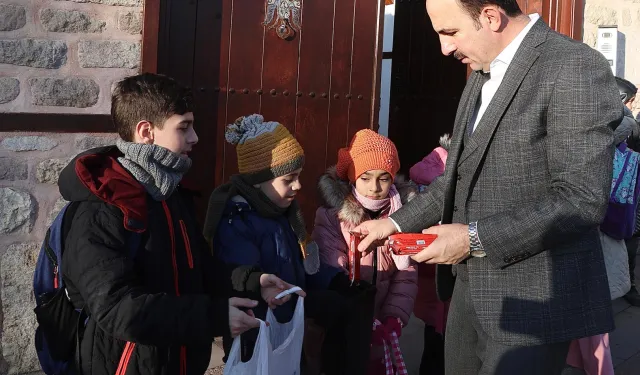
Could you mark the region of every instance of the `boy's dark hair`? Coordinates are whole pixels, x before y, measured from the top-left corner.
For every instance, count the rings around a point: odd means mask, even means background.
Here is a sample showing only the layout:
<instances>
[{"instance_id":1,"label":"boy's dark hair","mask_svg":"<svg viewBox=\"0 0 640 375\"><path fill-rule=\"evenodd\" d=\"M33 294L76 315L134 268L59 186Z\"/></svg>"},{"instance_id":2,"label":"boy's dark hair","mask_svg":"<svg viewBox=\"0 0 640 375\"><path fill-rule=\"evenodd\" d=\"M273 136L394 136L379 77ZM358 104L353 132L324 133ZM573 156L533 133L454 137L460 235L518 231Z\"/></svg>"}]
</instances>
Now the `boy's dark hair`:
<instances>
[{"instance_id":1,"label":"boy's dark hair","mask_svg":"<svg viewBox=\"0 0 640 375\"><path fill-rule=\"evenodd\" d=\"M150 122L153 126L161 129L165 121L175 114L182 115L189 112L193 112L193 96L191 90L170 77L157 74L146 73L128 77L117 83L112 93L111 110L111 116L119 136L126 141L133 142L135 127L138 122L145 120Z\"/></svg>"},{"instance_id":2,"label":"boy's dark hair","mask_svg":"<svg viewBox=\"0 0 640 375\"><path fill-rule=\"evenodd\" d=\"M478 29L481 27L478 19L481 12L484 7L488 5L495 5L499 7L504 10L506 14L510 17L520 16L522 12L516 0L457 0L471 17L474 21Z\"/></svg>"}]
</instances>

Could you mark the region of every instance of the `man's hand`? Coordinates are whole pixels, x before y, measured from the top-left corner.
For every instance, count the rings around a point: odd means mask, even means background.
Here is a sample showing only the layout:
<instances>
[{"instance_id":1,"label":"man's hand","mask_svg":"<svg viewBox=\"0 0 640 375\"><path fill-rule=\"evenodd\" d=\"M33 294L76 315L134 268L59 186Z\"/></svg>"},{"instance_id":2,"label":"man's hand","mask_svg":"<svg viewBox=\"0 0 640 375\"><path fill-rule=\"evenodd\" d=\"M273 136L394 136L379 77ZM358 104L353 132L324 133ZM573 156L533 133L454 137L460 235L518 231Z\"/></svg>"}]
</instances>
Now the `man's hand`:
<instances>
[{"instance_id":1,"label":"man's hand","mask_svg":"<svg viewBox=\"0 0 640 375\"><path fill-rule=\"evenodd\" d=\"M231 336L235 337L250 329L259 327L260 323L258 319L256 319L252 311L248 309L247 313L241 311L238 307L250 308L258 306L258 302L253 300L241 298L234 298L229 298L229 323Z\"/></svg>"},{"instance_id":2,"label":"man's hand","mask_svg":"<svg viewBox=\"0 0 640 375\"><path fill-rule=\"evenodd\" d=\"M375 241L384 241L391 235L397 232L397 229L393 222L388 218L368 221L362 223L351 231L366 235L361 241L357 249L362 252L366 252Z\"/></svg>"},{"instance_id":3,"label":"man's hand","mask_svg":"<svg viewBox=\"0 0 640 375\"><path fill-rule=\"evenodd\" d=\"M264 300L272 309L287 302L291 296L289 295L279 299L274 299L278 294L293 287L294 286L283 281L273 274L262 274L260 278L261 291L261 295ZM300 296L305 297L306 293L302 291L295 292Z\"/></svg>"},{"instance_id":4,"label":"man's hand","mask_svg":"<svg viewBox=\"0 0 640 375\"><path fill-rule=\"evenodd\" d=\"M437 264L455 264L459 263L468 257L470 248L469 238L468 225L458 224L446 224L432 227L422 231L425 234L434 234L438 236L436 240L425 249L411 257L415 261L420 263Z\"/></svg>"}]
</instances>

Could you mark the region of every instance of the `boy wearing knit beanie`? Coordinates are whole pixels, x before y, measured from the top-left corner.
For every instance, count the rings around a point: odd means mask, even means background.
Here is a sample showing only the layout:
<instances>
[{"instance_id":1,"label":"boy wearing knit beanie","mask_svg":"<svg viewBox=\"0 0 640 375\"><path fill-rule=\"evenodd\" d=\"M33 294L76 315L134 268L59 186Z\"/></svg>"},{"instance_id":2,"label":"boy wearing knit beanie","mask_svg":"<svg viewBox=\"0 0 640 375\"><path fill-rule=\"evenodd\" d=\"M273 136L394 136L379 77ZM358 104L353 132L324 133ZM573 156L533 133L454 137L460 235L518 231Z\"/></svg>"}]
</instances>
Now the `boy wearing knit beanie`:
<instances>
[{"instance_id":1,"label":"boy wearing knit beanie","mask_svg":"<svg viewBox=\"0 0 640 375\"><path fill-rule=\"evenodd\" d=\"M259 265L263 271L274 274L286 282L304 288L318 286L324 287L339 270L320 266L317 244L308 236L301 211L295 198L301 188L300 178L305 158L304 151L298 142L282 124L265 120L261 115L255 114L239 118L227 128L225 139L236 147L239 174L230 177L230 182L217 188L211 195L204 227L205 236L220 259L229 264ZM280 323L292 319L297 299L295 295L289 302L275 309L274 314ZM242 336L242 360L248 360L251 356L258 331L253 329ZM305 316L313 315L319 304L329 305L330 310L337 308L327 303L319 303L319 294L308 292L305 302ZM267 306L261 303L253 312L258 319L266 319ZM231 345L230 337L224 337L225 354L229 352ZM327 315L327 310L317 313Z\"/></svg>"},{"instance_id":2,"label":"boy wearing knit beanie","mask_svg":"<svg viewBox=\"0 0 640 375\"><path fill-rule=\"evenodd\" d=\"M399 157L395 146L391 140L369 129L364 129L356 133L348 148L339 149L337 166L329 169L321 178L318 186L323 205L316 212L315 227L312 237L319 245L322 262L341 269L344 273L348 273L348 246L350 239L350 231L364 221L387 216L399 209L403 204L415 196L415 186L405 182L396 174L400 168ZM383 243L378 246L361 259L361 279L369 282L373 281L373 268L377 267L376 292L374 311L375 326L372 336L372 348L368 374L385 374L384 344L391 345L393 333L398 337L402 334L402 326L407 324L412 311L417 290L417 273L407 257L393 255ZM374 262L374 255L377 255L377 265Z\"/></svg>"},{"instance_id":3,"label":"boy wearing knit beanie","mask_svg":"<svg viewBox=\"0 0 640 375\"><path fill-rule=\"evenodd\" d=\"M169 77L152 74L143 74L126 78L116 85L112 98L112 118L119 135L116 145L89 150L79 155L62 171L59 181L60 193L69 203L64 214L64 248L61 271L69 300L86 318L77 353L71 353L70 363L79 358L77 374L120 374L175 373L201 375L207 370L214 338L226 334L236 335L259 325L258 320L238 308L254 308L258 302L244 298L229 298L233 293L232 284L244 294L246 287L243 282L247 274L257 281L251 297L279 304L273 297L288 285L273 275L264 274L251 267L228 268L214 259L196 222L191 195L178 185L192 163L188 155L198 141L193 125L193 99L190 91Z\"/></svg>"}]
</instances>

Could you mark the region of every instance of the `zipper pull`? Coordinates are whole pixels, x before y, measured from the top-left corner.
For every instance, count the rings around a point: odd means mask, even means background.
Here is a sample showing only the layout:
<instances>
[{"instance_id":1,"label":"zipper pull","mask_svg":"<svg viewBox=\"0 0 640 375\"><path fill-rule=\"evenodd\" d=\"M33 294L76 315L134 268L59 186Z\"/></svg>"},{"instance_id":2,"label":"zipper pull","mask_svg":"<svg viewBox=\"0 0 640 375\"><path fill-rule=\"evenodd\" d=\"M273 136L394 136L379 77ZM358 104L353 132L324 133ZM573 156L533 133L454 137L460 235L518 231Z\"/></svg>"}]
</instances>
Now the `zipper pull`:
<instances>
[{"instance_id":1,"label":"zipper pull","mask_svg":"<svg viewBox=\"0 0 640 375\"><path fill-rule=\"evenodd\" d=\"M55 289L58 289L58 266L54 266L53 274L54 276L53 284Z\"/></svg>"}]
</instances>

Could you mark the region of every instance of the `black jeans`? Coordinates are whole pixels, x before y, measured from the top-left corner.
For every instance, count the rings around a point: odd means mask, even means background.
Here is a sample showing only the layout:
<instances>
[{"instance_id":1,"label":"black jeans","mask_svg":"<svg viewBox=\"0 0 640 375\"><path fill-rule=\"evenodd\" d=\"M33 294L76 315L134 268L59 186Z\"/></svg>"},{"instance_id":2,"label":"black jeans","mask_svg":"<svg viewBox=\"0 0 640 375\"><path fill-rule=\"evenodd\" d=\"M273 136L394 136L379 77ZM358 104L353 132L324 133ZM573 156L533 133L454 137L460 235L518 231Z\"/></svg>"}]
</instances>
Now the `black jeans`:
<instances>
[{"instance_id":1,"label":"black jeans","mask_svg":"<svg viewBox=\"0 0 640 375\"><path fill-rule=\"evenodd\" d=\"M424 346L419 373L421 375L444 375L444 336L435 331L434 327L425 324L424 331Z\"/></svg>"}]
</instances>

